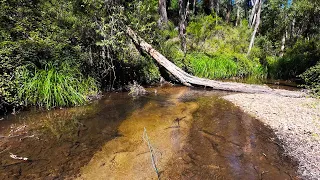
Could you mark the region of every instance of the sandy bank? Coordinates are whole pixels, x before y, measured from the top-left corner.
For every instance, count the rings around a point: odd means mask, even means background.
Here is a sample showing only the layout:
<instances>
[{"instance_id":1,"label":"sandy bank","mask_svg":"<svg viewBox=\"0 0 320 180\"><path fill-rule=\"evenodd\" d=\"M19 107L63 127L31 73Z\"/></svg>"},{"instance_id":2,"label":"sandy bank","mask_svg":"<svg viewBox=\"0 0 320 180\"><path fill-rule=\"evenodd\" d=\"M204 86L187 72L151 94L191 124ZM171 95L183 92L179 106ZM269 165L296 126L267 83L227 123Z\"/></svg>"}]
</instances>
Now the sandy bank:
<instances>
[{"instance_id":1,"label":"sandy bank","mask_svg":"<svg viewBox=\"0 0 320 180\"><path fill-rule=\"evenodd\" d=\"M281 145L285 150L286 153L299 163L299 174L305 179L320 179L320 101L312 98L293 98L262 94L234 94L223 97L232 102L248 113L259 119L274 130L278 138L283 142Z\"/></svg>"}]
</instances>

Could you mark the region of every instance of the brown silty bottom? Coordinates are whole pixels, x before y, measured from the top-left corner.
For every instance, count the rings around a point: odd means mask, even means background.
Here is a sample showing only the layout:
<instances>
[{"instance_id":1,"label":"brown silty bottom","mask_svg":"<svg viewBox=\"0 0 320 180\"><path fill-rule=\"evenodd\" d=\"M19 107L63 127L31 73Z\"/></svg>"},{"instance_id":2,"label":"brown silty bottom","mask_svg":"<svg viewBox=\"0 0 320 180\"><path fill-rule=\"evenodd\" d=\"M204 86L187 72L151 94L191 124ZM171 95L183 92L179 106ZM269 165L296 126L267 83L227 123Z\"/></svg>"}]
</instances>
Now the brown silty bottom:
<instances>
[{"instance_id":1,"label":"brown silty bottom","mask_svg":"<svg viewBox=\"0 0 320 180\"><path fill-rule=\"evenodd\" d=\"M229 102L222 99L224 93L191 89L183 87L174 87L170 88L149 88L150 95L133 99L122 92L109 94L103 99L89 106L48 112L23 114L28 119L4 120L0 135L10 135L9 129L16 129L22 125L26 127L22 136L36 134L38 138L26 138L21 141L16 138L0 138L1 165L0 172L3 179L57 179L158 179L156 168L160 179L298 179L296 173L296 166L289 158L285 157L273 132L259 121L246 114ZM28 162L10 159L8 152L31 158ZM47 117L54 112L56 113L54 120ZM144 128L149 140L143 140ZM155 151L149 152L148 141Z\"/></svg>"}]
</instances>

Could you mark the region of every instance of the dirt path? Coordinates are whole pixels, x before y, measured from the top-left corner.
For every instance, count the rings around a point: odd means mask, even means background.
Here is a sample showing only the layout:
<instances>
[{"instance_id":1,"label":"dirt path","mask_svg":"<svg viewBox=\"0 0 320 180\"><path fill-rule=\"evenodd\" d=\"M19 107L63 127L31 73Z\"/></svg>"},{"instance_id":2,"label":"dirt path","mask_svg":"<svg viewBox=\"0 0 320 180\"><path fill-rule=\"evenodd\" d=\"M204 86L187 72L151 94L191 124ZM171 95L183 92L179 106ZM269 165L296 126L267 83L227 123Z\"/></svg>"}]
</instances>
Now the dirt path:
<instances>
[{"instance_id":1,"label":"dirt path","mask_svg":"<svg viewBox=\"0 0 320 180\"><path fill-rule=\"evenodd\" d=\"M299 162L299 174L306 179L320 179L320 100L309 98L293 98L262 94L234 94L223 97L226 99L234 103L246 112L254 116L273 129L278 137L283 143L282 145L288 155Z\"/></svg>"}]
</instances>

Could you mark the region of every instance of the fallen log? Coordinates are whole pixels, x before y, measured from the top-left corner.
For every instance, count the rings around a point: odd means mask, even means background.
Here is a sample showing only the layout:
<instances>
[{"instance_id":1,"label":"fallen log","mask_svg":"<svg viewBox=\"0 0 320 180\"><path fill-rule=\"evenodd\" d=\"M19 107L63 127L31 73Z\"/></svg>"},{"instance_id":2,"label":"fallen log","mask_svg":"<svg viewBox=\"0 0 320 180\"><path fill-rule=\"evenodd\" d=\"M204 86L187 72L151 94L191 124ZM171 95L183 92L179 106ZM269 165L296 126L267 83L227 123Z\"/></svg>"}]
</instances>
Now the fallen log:
<instances>
[{"instance_id":1,"label":"fallen log","mask_svg":"<svg viewBox=\"0 0 320 180\"><path fill-rule=\"evenodd\" d=\"M278 95L288 97L303 97L307 95L303 92L291 91L285 90L273 89L267 86L259 85L254 85L241 83L231 82L224 82L197 77L189 74L184 71L178 67L169 60L141 38L128 26L126 32L136 46L150 55L153 59L157 61L158 64L162 66L182 83L183 85L188 86L196 85L199 86L210 87L217 90L231 91L235 92L254 93L262 93Z\"/></svg>"}]
</instances>

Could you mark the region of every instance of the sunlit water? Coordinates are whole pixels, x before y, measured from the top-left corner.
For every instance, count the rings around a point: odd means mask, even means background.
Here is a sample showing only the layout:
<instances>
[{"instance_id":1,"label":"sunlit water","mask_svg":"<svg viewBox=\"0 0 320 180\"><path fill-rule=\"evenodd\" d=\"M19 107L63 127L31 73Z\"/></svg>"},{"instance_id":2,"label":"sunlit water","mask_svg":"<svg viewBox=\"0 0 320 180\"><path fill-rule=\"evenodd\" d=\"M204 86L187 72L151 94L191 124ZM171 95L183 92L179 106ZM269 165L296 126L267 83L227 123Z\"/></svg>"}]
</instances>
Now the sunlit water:
<instances>
[{"instance_id":1,"label":"sunlit water","mask_svg":"<svg viewBox=\"0 0 320 180\"><path fill-rule=\"evenodd\" d=\"M272 131L257 120L246 114L229 102L220 98L227 93L215 91L207 91L182 87L172 87L168 88L150 88L148 95L134 99L125 93L108 93L100 100L86 106L41 112L37 111L22 112L15 116L11 115L4 118L0 123L0 179L70 179L74 178L85 179L157 179L157 175L153 166L148 146L142 136L145 128L148 134L149 140L154 149L155 162L161 179L296 179L296 169L294 163L284 156L279 144ZM22 157L27 157L27 161L11 158L10 153Z\"/></svg>"}]
</instances>

